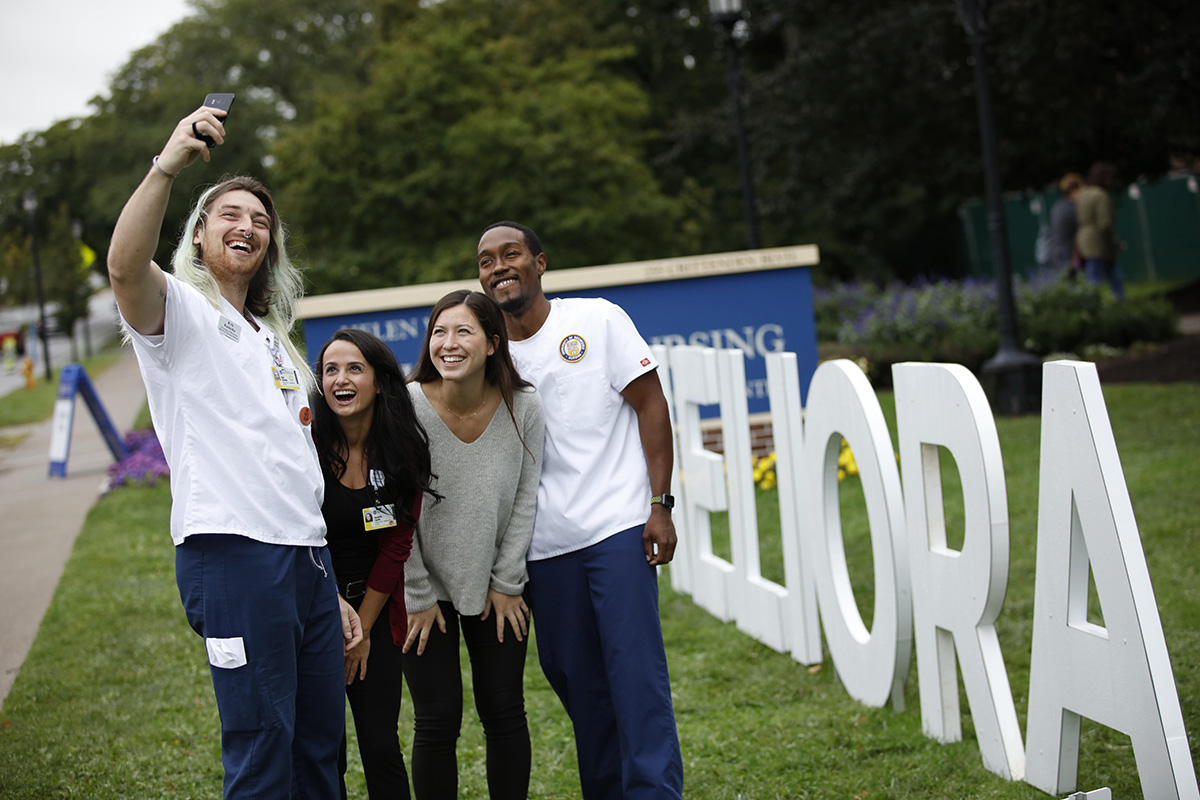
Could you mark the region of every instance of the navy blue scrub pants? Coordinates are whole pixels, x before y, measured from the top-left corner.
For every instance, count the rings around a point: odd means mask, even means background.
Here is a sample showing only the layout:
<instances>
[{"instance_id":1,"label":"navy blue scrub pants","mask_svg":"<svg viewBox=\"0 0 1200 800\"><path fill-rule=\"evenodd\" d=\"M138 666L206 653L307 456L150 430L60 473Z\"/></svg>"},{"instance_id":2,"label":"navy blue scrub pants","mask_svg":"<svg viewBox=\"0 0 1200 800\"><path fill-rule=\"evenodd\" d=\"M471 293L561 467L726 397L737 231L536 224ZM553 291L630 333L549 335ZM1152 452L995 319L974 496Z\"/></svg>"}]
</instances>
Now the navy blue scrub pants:
<instances>
[{"instance_id":1,"label":"navy blue scrub pants","mask_svg":"<svg viewBox=\"0 0 1200 800\"><path fill-rule=\"evenodd\" d=\"M205 639L221 723L225 799L260 798L267 800L336 800L339 796L338 753L344 730L344 674L343 637L330 558L326 549L267 544L238 535L210 534L189 536L176 550L176 577L187 618L193 629Z\"/></svg>"},{"instance_id":2,"label":"navy blue scrub pants","mask_svg":"<svg viewBox=\"0 0 1200 800\"><path fill-rule=\"evenodd\" d=\"M681 799L683 775L659 615L656 569L646 563L642 540L642 526L614 535L590 547L549 559L528 561L528 593L537 628L537 649L543 671L562 702L574 726L582 792L585 800Z\"/></svg>"}]
</instances>

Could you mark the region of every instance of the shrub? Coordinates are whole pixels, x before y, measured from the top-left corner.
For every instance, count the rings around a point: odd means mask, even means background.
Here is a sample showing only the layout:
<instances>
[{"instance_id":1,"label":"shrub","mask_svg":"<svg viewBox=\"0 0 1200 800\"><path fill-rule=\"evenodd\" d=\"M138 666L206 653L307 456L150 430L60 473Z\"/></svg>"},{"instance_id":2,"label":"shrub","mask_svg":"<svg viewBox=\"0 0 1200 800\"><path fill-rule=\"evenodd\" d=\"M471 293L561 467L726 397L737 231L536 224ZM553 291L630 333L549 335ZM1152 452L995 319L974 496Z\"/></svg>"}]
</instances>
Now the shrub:
<instances>
[{"instance_id":1,"label":"shrub","mask_svg":"<svg viewBox=\"0 0 1200 800\"><path fill-rule=\"evenodd\" d=\"M838 337L839 329L845 318L853 319L866 312L877 302L883 291L873 284L864 282L839 283L829 287L815 287L813 291L815 321L818 341L835 341Z\"/></svg>"},{"instance_id":2,"label":"shrub","mask_svg":"<svg viewBox=\"0 0 1200 800\"><path fill-rule=\"evenodd\" d=\"M994 282L971 279L963 281L923 281L911 285L891 284L883 288L863 283L844 284L814 291L814 306L819 341L834 341L877 363L879 383L890 383L890 365L903 361L954 362L976 371L996 352L999 343L997 290ZM1014 286L1019 330L1026 348L1040 357L1053 353L1077 353L1094 344L1123 348L1138 342L1159 342L1175 336L1176 318L1171 305L1159 297L1119 301L1105 287L1045 272Z\"/></svg>"}]
</instances>

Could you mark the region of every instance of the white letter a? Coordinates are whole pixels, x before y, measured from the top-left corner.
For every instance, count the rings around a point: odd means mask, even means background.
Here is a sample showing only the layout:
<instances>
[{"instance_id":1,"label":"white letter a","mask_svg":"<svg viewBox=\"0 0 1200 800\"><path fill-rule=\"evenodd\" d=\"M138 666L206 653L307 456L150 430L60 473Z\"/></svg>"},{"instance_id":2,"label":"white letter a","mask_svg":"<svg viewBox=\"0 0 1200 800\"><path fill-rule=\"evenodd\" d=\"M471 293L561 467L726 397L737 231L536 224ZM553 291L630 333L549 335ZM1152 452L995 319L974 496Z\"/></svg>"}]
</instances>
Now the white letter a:
<instances>
[{"instance_id":1,"label":"white letter a","mask_svg":"<svg viewBox=\"0 0 1200 800\"><path fill-rule=\"evenodd\" d=\"M1145 798L1200 798L1171 666L1145 558L1095 367L1091 363L1053 362L1044 367L1036 585L1027 733L1026 781L1049 794L1075 791L1081 715L1129 735ZM1106 628L1087 621L1089 557Z\"/></svg>"}]
</instances>

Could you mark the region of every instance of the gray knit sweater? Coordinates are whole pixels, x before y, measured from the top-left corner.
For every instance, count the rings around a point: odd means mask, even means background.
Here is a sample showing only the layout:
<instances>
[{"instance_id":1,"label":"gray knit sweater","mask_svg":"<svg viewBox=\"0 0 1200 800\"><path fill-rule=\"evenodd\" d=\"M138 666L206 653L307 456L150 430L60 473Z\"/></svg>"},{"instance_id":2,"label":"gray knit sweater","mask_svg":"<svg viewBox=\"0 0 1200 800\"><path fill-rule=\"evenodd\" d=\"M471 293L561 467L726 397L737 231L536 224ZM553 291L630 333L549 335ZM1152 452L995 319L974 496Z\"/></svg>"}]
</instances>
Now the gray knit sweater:
<instances>
[{"instance_id":1,"label":"gray knit sweater","mask_svg":"<svg viewBox=\"0 0 1200 800\"><path fill-rule=\"evenodd\" d=\"M527 578L525 558L532 535L544 444L544 425L541 399L533 389L515 391L513 408L521 439L504 404L500 404L484 433L474 443L464 443L451 432L434 409L417 382L408 386L418 417L429 437L433 473L437 476L434 488L444 497L439 503L426 496L409 559L405 567L405 599L409 614L427 610L440 600L449 600L461 615L482 614L489 587L508 595L521 595Z\"/></svg>"}]
</instances>

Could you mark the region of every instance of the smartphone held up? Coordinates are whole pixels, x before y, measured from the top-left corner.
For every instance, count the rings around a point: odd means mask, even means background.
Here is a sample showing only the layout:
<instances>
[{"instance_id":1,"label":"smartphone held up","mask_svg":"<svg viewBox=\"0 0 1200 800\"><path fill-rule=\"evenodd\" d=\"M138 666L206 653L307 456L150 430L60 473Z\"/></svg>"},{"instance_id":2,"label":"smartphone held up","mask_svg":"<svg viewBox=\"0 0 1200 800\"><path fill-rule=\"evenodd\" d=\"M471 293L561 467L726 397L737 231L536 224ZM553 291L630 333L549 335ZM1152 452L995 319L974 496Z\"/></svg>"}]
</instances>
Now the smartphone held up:
<instances>
[{"instance_id":1,"label":"smartphone held up","mask_svg":"<svg viewBox=\"0 0 1200 800\"><path fill-rule=\"evenodd\" d=\"M235 93L210 93L205 97L204 107L225 112L221 119L224 124L235 98ZM199 131L193 122L193 134L210 148L217 147L217 142L209 135Z\"/></svg>"}]
</instances>

